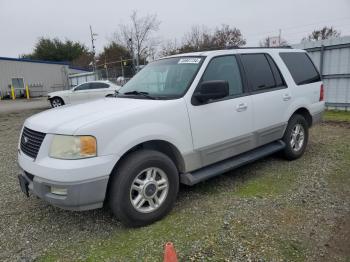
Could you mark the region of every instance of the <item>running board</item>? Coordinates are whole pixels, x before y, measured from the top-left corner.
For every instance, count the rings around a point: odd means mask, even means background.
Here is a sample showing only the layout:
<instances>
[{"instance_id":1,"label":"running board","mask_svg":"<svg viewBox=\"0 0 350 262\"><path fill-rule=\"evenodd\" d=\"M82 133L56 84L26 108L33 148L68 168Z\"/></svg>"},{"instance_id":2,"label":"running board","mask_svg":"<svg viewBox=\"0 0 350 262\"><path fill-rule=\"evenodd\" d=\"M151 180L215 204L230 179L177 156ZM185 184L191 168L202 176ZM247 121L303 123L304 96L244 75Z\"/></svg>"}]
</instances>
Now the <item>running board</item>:
<instances>
[{"instance_id":1,"label":"running board","mask_svg":"<svg viewBox=\"0 0 350 262\"><path fill-rule=\"evenodd\" d=\"M202 168L191 173L180 174L180 182L186 185L191 186L203 181L219 175L244 165L255 161L268 155L272 154L281 150L285 147L285 143L279 140L260 147L231 158L224 160L212 165Z\"/></svg>"}]
</instances>

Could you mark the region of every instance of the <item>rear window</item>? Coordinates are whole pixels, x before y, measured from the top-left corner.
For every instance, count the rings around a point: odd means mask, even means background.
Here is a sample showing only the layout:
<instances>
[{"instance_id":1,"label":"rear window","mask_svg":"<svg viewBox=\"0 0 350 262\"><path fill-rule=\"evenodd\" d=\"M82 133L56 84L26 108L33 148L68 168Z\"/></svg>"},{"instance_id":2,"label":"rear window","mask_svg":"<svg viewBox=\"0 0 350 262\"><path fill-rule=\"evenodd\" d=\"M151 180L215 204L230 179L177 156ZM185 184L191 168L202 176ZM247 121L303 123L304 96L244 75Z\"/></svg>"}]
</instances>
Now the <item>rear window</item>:
<instances>
[{"instance_id":1,"label":"rear window","mask_svg":"<svg viewBox=\"0 0 350 262\"><path fill-rule=\"evenodd\" d=\"M291 52L287 53L280 53L280 55L290 72L296 84L299 85L307 84L321 81L320 75L309 57L306 53L302 52Z\"/></svg>"}]
</instances>

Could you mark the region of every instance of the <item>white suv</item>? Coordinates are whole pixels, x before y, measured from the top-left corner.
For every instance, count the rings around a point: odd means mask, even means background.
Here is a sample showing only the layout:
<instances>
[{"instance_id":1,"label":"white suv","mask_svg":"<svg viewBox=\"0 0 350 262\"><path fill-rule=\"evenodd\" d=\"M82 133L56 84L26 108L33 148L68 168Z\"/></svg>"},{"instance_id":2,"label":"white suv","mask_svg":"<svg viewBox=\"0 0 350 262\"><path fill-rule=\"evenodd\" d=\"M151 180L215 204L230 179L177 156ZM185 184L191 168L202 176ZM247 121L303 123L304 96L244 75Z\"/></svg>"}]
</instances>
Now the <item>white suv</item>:
<instances>
[{"instance_id":1,"label":"white suv","mask_svg":"<svg viewBox=\"0 0 350 262\"><path fill-rule=\"evenodd\" d=\"M101 81L92 81L84 83L74 87L69 90L58 91L49 93L48 95L48 99L50 103L53 108L65 105L66 104L75 104L102 98L113 95L117 91L122 87L117 85L109 81L105 81L99 80Z\"/></svg>"},{"instance_id":2,"label":"white suv","mask_svg":"<svg viewBox=\"0 0 350 262\"><path fill-rule=\"evenodd\" d=\"M306 52L292 49L251 49L247 48L193 53L163 58L149 64L125 85L115 96L88 103L46 111L31 117L25 121L18 148L18 160L22 171L18 178L23 192L30 192L54 205L65 209L80 210L99 208L106 202L113 212L123 223L133 226L142 226L160 219L170 211L175 201L180 184L193 185L237 167L278 151L282 152L287 159L292 160L302 156L308 141L308 128L321 119L324 108L323 86L318 72Z\"/></svg>"}]
</instances>

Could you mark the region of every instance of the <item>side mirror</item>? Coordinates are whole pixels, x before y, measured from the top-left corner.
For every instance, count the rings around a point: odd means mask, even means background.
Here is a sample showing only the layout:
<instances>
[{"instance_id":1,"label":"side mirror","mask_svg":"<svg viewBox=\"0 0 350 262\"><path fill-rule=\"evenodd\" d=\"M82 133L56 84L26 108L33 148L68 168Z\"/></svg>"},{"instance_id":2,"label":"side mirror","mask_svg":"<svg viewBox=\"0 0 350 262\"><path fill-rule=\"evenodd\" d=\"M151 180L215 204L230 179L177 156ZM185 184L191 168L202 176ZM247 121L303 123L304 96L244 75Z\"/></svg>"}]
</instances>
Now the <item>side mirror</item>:
<instances>
[{"instance_id":1,"label":"side mirror","mask_svg":"<svg viewBox=\"0 0 350 262\"><path fill-rule=\"evenodd\" d=\"M228 81L222 80L214 80L210 81L207 81L201 82L195 91L195 92L193 96L194 99L193 104L196 105L203 104L209 101L210 100L220 99L225 97L229 95L229 86Z\"/></svg>"}]
</instances>

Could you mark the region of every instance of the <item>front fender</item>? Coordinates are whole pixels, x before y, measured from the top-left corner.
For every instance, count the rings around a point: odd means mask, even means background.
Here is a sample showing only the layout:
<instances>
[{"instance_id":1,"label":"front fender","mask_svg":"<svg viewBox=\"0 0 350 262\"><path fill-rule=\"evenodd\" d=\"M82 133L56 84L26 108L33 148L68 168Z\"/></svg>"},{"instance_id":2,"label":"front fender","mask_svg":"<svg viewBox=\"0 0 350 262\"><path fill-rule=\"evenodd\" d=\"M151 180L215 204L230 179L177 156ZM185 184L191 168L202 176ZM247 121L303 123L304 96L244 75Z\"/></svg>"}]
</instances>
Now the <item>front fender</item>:
<instances>
[{"instance_id":1,"label":"front fender","mask_svg":"<svg viewBox=\"0 0 350 262\"><path fill-rule=\"evenodd\" d=\"M111 154L115 153L121 157L128 151L132 148L142 143L154 140L160 140L165 141L171 144L178 149L182 153L190 150L187 146L192 144L191 137L185 138L183 133L176 129L166 125L158 123L154 123L146 124L135 126L125 130L119 133L109 142L104 151L105 154ZM154 131L157 130L157 132Z\"/></svg>"}]
</instances>

